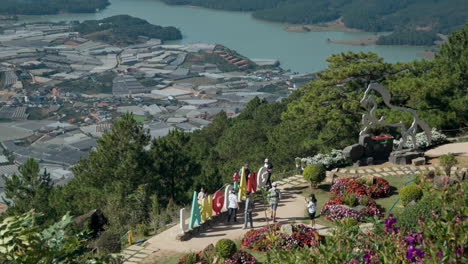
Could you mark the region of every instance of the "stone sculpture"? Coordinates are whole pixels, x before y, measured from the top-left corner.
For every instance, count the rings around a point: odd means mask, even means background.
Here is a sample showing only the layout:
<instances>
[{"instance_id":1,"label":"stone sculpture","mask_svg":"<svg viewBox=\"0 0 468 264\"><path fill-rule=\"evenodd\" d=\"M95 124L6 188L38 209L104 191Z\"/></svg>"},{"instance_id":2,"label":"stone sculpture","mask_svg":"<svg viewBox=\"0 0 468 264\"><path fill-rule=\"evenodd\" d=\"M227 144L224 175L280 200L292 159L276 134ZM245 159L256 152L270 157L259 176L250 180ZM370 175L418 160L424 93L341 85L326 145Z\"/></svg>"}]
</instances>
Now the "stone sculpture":
<instances>
[{"instance_id":1,"label":"stone sculpture","mask_svg":"<svg viewBox=\"0 0 468 264\"><path fill-rule=\"evenodd\" d=\"M432 133L430 128L424 121L420 120L417 112L413 109L391 105L391 93L383 86L376 83L371 83L367 88L360 102L363 107L368 109L368 113L362 114L362 121L364 128L359 135L359 143L346 147L343 151L344 156L352 160L355 166L371 165L377 160L388 160L392 163L401 165L410 164L413 159L423 156L422 152L416 150L417 148L416 133L419 126L422 129L430 142L432 138ZM379 93L384 104L391 109L410 113L414 119L409 128L406 128L405 124L401 121L397 123L390 123L385 120L383 115L379 119L376 115L378 105L372 91ZM367 134L368 130L376 126L386 126L399 128L401 135L401 139L398 145L397 150L392 152L393 148L393 138L388 134L384 141L377 139L381 136L373 137ZM413 149L403 149L408 141L408 137L411 137L413 144Z\"/></svg>"},{"instance_id":2,"label":"stone sculpture","mask_svg":"<svg viewBox=\"0 0 468 264\"><path fill-rule=\"evenodd\" d=\"M381 125L400 128L401 139L398 145L397 151L400 151L406 144L408 136L412 137L414 148L417 148L416 143L416 134L418 126L423 130L427 137L430 144L432 135L430 127L423 121L419 119L418 113L413 109L403 107L395 106L390 103L391 99L391 94L383 85L376 83L371 83L366 90L363 97L360 102L363 107L369 109L369 113L362 114L362 122L365 128L359 133L364 136L369 128ZM397 123L387 123L382 115L378 120L375 114L377 107L374 95L371 94L371 91L375 91L380 94L385 105L391 109L393 109L411 113L413 117L413 121L410 127L407 129L404 123L401 121Z\"/></svg>"}]
</instances>

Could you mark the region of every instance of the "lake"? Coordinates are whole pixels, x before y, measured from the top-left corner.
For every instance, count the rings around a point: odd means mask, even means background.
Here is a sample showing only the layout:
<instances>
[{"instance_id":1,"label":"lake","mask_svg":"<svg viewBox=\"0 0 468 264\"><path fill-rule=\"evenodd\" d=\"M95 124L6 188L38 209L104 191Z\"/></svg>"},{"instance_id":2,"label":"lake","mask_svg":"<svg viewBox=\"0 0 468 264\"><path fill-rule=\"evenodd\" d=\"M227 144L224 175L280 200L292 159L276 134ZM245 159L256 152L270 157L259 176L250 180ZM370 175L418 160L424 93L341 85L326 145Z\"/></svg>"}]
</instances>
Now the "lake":
<instances>
[{"instance_id":1,"label":"lake","mask_svg":"<svg viewBox=\"0 0 468 264\"><path fill-rule=\"evenodd\" d=\"M349 51L371 51L377 53L388 62L409 61L420 58L416 53L424 51L424 47L396 46L355 46L327 43L327 39L347 39L373 34L361 32L310 32L298 33L285 31L285 24L268 22L255 19L247 12L232 12L185 6L169 6L157 0L111 0L111 5L97 14L64 14L48 16L37 16L23 17L19 20L25 22L50 21L60 21L101 19L107 17L120 14L126 14L144 19L154 24L166 26L174 26L182 30L183 38L180 43L201 42L218 43L235 50L241 54L250 58L257 58L278 59L284 69L300 72L316 72L324 69L327 64L325 59L332 54Z\"/></svg>"}]
</instances>

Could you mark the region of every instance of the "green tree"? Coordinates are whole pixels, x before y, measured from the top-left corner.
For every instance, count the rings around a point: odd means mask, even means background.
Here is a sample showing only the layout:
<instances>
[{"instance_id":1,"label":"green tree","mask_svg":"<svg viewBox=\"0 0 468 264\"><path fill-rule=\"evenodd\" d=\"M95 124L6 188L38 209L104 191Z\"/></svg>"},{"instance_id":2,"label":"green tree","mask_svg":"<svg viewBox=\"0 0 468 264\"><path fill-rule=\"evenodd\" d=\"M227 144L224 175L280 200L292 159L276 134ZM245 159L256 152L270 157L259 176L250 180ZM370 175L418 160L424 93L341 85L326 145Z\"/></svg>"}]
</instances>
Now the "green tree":
<instances>
[{"instance_id":1,"label":"green tree","mask_svg":"<svg viewBox=\"0 0 468 264\"><path fill-rule=\"evenodd\" d=\"M175 130L171 130L167 136L153 141L151 147L150 153L153 164L153 169L156 174L156 181L149 183L149 188L155 190L166 204L172 198L176 203L181 204L188 201L192 192L191 188L197 175L200 173L200 165L190 156L190 135L186 133Z\"/></svg>"},{"instance_id":2,"label":"green tree","mask_svg":"<svg viewBox=\"0 0 468 264\"><path fill-rule=\"evenodd\" d=\"M106 198L106 194L117 194L124 198L131 194L140 185L150 181L151 175L150 171L151 165L148 154L145 148L150 142L150 137L147 131L143 129L143 125L134 120L131 114L128 113L122 116L122 119L115 123L110 131L105 133L102 138L98 140L98 145L96 151L91 151L86 159L81 160L73 169L75 177L65 189L71 195L76 199L75 205L79 211L83 212L101 207L105 202Z\"/></svg>"},{"instance_id":3,"label":"green tree","mask_svg":"<svg viewBox=\"0 0 468 264\"><path fill-rule=\"evenodd\" d=\"M45 169L43 173L40 173L39 164L34 159L30 158L19 167L19 174L14 174L10 177L4 177L5 185L5 197L7 198L2 200L9 206L8 211L9 214L19 214L24 213L32 209L34 209L39 212L47 213L48 214L53 212L49 207L49 198L52 189L50 175Z\"/></svg>"},{"instance_id":4,"label":"green tree","mask_svg":"<svg viewBox=\"0 0 468 264\"><path fill-rule=\"evenodd\" d=\"M88 248L88 241L85 233L74 233L70 228L72 217L68 214L63 216L61 220L47 227L42 227L37 224L39 219L44 215L30 211L30 212L11 217L5 218L0 224L0 232L2 235L0 239L0 262L7 264L19 263L24 264L47 264L51 263L64 264L81 264L118 263L110 256L106 256L102 258L92 257L90 248Z\"/></svg>"}]
</instances>

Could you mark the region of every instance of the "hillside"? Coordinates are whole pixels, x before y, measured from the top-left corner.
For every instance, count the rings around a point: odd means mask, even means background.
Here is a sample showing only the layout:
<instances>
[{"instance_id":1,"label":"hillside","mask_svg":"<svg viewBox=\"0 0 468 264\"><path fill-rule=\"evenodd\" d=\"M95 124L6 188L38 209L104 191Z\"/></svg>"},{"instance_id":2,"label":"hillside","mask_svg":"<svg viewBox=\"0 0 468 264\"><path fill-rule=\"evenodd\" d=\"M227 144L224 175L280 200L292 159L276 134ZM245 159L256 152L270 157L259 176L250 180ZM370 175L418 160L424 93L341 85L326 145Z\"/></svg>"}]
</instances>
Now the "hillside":
<instances>
[{"instance_id":1,"label":"hillside","mask_svg":"<svg viewBox=\"0 0 468 264\"><path fill-rule=\"evenodd\" d=\"M0 7L0 14L13 15L45 15L63 13L93 13L100 9L104 8L110 4L109 0L2 0Z\"/></svg>"},{"instance_id":2,"label":"hillside","mask_svg":"<svg viewBox=\"0 0 468 264\"><path fill-rule=\"evenodd\" d=\"M379 44L401 44L432 45L436 33L446 34L463 25L468 17L468 6L464 0L446 0L442 1L436 0L376 0L372 1L362 0L318 0L314 1L300 0L256 0L248 1L226 0L221 1L209 0L162 0L166 3L178 5L192 5L210 8L240 11L253 11L253 17L270 21L297 24L313 24L332 21L341 17L346 27L358 29L371 32L398 31L397 35L391 38L404 39L404 41L398 41L387 39L381 40ZM417 41L413 39L408 40L408 36L412 34L418 34ZM424 31L432 37L420 37L423 35L414 32Z\"/></svg>"},{"instance_id":3,"label":"hillside","mask_svg":"<svg viewBox=\"0 0 468 264\"><path fill-rule=\"evenodd\" d=\"M111 240L118 241L129 230L136 230L146 235L152 230L156 231L177 219L178 206L186 206L193 196L193 192L203 186L211 193L232 180L232 174L247 162L251 168L259 168L266 157L274 164L274 177L290 173L294 168L295 157L306 157L321 153L330 153L332 149L339 149L357 142L361 124L361 116L365 111L359 103L369 83L376 82L383 84L392 92L392 104L417 110L420 118L436 129L455 132L466 129L468 122L468 101L466 86L468 79L468 23L464 28L452 33L447 43L444 43L433 61L418 61L406 63L386 63L374 53L342 53L333 55L327 59L329 65L315 80L303 86L286 99L272 103L254 98L239 115L229 119L225 112L220 112L209 126L191 133L173 130L167 136L153 140L142 124L137 122L130 113L126 114L98 139L96 149L72 167L75 177L68 183L62 186L50 186L50 175L40 171L38 162L31 159L21 166L19 174L5 180L5 196L9 206L4 216L15 216L20 219L9 219L22 227L30 226L21 222L33 222L44 227L68 213L77 216L99 209L107 219L105 229L97 243L112 244ZM379 109L377 113L385 117L388 122L412 123L412 117L401 112L388 109ZM394 128L382 127L371 130L373 134L389 133L398 138L400 132ZM40 222L31 220L32 215L21 215L32 210L43 215ZM58 263L91 263L78 261ZM97 233L102 231L99 226L93 230ZM34 257L43 258L38 252ZM24 263L40 263L38 260ZM356 250L345 250L351 254ZM445 199L431 199L438 202ZM6 242L17 243L15 239ZM38 232L36 228L28 232ZM67 236L61 239L74 239ZM19 254L22 258L28 254Z\"/></svg>"},{"instance_id":4,"label":"hillside","mask_svg":"<svg viewBox=\"0 0 468 264\"><path fill-rule=\"evenodd\" d=\"M89 20L81 23L74 27L75 30L91 39L97 40L112 44L125 45L139 43L139 39L141 36L149 38L155 38L163 40L176 40L182 38L182 34L177 28L169 26L169 28L151 24L145 20L127 15L118 15L99 20Z\"/></svg>"}]
</instances>

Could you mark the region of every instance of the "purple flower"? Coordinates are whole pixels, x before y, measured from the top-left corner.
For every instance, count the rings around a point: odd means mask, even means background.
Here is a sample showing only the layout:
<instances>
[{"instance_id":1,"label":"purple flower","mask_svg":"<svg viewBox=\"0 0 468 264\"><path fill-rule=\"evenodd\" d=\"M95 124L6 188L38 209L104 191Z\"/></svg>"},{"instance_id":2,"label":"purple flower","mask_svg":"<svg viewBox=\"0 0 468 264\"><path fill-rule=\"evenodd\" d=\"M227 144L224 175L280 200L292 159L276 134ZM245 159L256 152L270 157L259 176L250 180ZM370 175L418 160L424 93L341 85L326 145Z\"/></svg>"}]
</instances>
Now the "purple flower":
<instances>
[{"instance_id":1,"label":"purple flower","mask_svg":"<svg viewBox=\"0 0 468 264\"><path fill-rule=\"evenodd\" d=\"M411 245L407 247L407 249L406 258L410 260L411 260L411 262L425 263L420 260L425 257L425 253L424 251L420 249L415 247L414 245Z\"/></svg>"},{"instance_id":2,"label":"purple flower","mask_svg":"<svg viewBox=\"0 0 468 264\"><path fill-rule=\"evenodd\" d=\"M384 229L385 233L397 233L398 231L398 230L395 226L394 228L395 223L396 225L397 219L393 217L393 214L389 214L388 218L384 221L385 226Z\"/></svg>"},{"instance_id":3,"label":"purple flower","mask_svg":"<svg viewBox=\"0 0 468 264\"><path fill-rule=\"evenodd\" d=\"M405 241L410 244L423 244L423 232L412 232L412 233L408 235L405 237Z\"/></svg>"},{"instance_id":4,"label":"purple flower","mask_svg":"<svg viewBox=\"0 0 468 264\"><path fill-rule=\"evenodd\" d=\"M416 241L415 240L413 236L409 235L405 237L405 239L407 243L412 244Z\"/></svg>"},{"instance_id":5,"label":"purple flower","mask_svg":"<svg viewBox=\"0 0 468 264\"><path fill-rule=\"evenodd\" d=\"M371 263L371 255L369 253L365 253L363 256L364 262L367 263Z\"/></svg>"}]
</instances>

